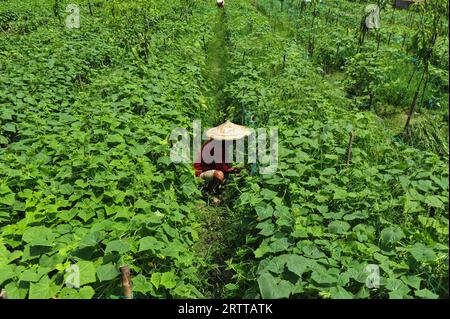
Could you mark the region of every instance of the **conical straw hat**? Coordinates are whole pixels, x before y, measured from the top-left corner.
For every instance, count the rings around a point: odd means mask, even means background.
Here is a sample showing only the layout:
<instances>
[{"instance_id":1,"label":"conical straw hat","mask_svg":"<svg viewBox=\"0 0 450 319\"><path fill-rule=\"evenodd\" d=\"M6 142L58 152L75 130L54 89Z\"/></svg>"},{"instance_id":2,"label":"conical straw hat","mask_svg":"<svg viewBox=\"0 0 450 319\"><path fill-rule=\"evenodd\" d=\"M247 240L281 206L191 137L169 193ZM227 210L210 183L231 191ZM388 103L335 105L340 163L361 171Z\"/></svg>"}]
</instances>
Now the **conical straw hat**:
<instances>
[{"instance_id":1,"label":"conical straw hat","mask_svg":"<svg viewBox=\"0 0 450 319\"><path fill-rule=\"evenodd\" d=\"M224 124L210 129L206 133L207 137L212 138L216 140L237 140L245 137L251 135L251 130L247 127L235 124L227 120Z\"/></svg>"}]
</instances>

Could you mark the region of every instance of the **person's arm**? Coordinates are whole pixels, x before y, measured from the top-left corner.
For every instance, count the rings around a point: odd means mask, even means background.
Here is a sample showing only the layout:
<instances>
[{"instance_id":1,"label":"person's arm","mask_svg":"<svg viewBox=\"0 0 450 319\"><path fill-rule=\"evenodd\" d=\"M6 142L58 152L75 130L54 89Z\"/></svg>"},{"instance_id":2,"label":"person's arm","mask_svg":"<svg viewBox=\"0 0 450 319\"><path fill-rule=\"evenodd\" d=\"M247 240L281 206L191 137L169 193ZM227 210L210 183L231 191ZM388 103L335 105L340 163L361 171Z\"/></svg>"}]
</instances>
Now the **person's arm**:
<instances>
[{"instance_id":1,"label":"person's arm","mask_svg":"<svg viewBox=\"0 0 450 319\"><path fill-rule=\"evenodd\" d=\"M235 171L235 168L231 166L226 163L219 163L217 164L216 165L216 169L219 170L220 170L224 172L231 173Z\"/></svg>"}]
</instances>

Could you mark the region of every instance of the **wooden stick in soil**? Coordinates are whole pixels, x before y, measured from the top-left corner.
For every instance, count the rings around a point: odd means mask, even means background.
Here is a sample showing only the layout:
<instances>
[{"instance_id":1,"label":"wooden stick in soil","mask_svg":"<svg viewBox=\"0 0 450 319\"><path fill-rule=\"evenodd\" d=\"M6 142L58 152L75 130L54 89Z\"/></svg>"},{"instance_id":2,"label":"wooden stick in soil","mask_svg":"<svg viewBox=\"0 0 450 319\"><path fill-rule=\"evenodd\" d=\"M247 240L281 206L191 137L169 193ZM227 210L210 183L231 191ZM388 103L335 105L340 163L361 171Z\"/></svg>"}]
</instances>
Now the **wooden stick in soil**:
<instances>
[{"instance_id":1,"label":"wooden stick in soil","mask_svg":"<svg viewBox=\"0 0 450 319\"><path fill-rule=\"evenodd\" d=\"M348 166L350 164L352 157L352 150L354 138L354 131L350 132L350 136L348 145L347 154L347 160L346 165Z\"/></svg>"},{"instance_id":2,"label":"wooden stick in soil","mask_svg":"<svg viewBox=\"0 0 450 319\"><path fill-rule=\"evenodd\" d=\"M411 119L414 112L418 97L423 80L426 72L424 71L417 87L414 95L413 100L411 103L407 117L407 120L404 129L404 139L408 141L410 136L409 135L409 128Z\"/></svg>"},{"instance_id":3,"label":"wooden stick in soil","mask_svg":"<svg viewBox=\"0 0 450 319\"><path fill-rule=\"evenodd\" d=\"M420 110L422 107L425 95L426 90L429 82L429 76L427 73L425 83L423 88L422 91L421 99L420 100L418 109Z\"/></svg>"},{"instance_id":4,"label":"wooden stick in soil","mask_svg":"<svg viewBox=\"0 0 450 319\"><path fill-rule=\"evenodd\" d=\"M122 284L124 292L124 295L126 299L131 299L133 298L132 285L131 274L128 265L124 265L126 266L120 267L120 268L122 275Z\"/></svg>"}]
</instances>

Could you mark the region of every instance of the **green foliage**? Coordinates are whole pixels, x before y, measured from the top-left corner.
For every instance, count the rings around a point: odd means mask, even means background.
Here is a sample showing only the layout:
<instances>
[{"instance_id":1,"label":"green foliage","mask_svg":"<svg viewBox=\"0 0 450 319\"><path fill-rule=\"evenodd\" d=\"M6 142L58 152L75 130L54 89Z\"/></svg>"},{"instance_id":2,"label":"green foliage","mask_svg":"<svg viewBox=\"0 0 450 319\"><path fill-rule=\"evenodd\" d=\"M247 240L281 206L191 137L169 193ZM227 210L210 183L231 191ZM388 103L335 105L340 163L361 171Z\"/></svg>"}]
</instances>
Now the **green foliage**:
<instances>
[{"instance_id":1,"label":"green foliage","mask_svg":"<svg viewBox=\"0 0 450 319\"><path fill-rule=\"evenodd\" d=\"M119 268L127 263L133 274L137 297L203 297L207 279L201 275L206 263L192 248L200 226L195 213L200 195L193 182L190 167L170 164L168 137L173 127L191 125L188 117L205 109L205 82L200 73L200 68L204 62L200 34L208 30L208 21L196 14L188 25L179 22L177 9L160 1L145 2L125 1L118 5L115 17L110 14L110 3L94 8L94 17L87 16L82 5L82 26L80 30L66 30L57 18L51 18L49 1L41 1L42 7L30 1L13 6L10 2L0 4L1 25L8 24L7 36L0 36L1 55L0 108L0 287L6 289L9 298L114 298L122 294ZM8 12L14 12L20 22L32 7L35 13L29 16L28 27L43 17L50 16L48 23L35 29L25 36L14 33L14 20ZM71 289L64 284L69 275L66 271L71 264L77 266L80 274L80 288ZM133 54L133 49L141 45L148 26L148 58L145 64ZM191 6L195 12L208 12L209 6ZM141 22L144 13L151 17L147 27Z\"/></svg>"},{"instance_id":2,"label":"green foliage","mask_svg":"<svg viewBox=\"0 0 450 319\"><path fill-rule=\"evenodd\" d=\"M258 240L248 240L244 261L229 268L235 271L234 288L227 296L233 297L259 295L264 298L432 298L448 296L448 175L447 163L434 154L403 146L392 140L373 114L349 110L349 99L330 83L321 80L322 75L300 55L302 42L284 42L281 33L264 34L269 24L250 6L242 3L229 14L236 51L230 67L237 78L226 88L235 99L234 104L241 105L254 114L258 125L279 127L280 135L278 172L270 176L248 176L240 183L238 197L233 204L240 213L248 217L251 211L254 220L248 227L252 237ZM389 56L363 52L348 59L346 68L348 83L354 94L376 94L392 70L387 61ZM366 285L368 264L379 265L381 279L379 289L369 289ZM248 58L245 65L240 64L240 52L246 52L253 42L267 50ZM252 33L246 33L239 13L242 9L250 13L246 17L259 22ZM275 61L286 51L289 61L281 72L265 61ZM350 130L355 134L351 164L345 165ZM243 82L247 91L242 93Z\"/></svg>"}]
</instances>

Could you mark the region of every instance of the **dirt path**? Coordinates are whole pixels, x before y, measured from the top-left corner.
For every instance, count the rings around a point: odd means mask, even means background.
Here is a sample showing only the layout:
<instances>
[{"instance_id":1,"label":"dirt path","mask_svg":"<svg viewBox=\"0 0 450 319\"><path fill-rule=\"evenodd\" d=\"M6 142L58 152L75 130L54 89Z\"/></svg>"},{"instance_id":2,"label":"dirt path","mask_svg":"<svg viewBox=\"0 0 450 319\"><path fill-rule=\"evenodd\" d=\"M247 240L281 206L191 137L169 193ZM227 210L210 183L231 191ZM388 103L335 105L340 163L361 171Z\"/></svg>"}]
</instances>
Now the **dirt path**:
<instances>
[{"instance_id":1,"label":"dirt path","mask_svg":"<svg viewBox=\"0 0 450 319\"><path fill-rule=\"evenodd\" d=\"M207 94L209 102L210 110L207 120L207 124L216 125L224 121L226 107L228 104L228 99L224 90L224 88L230 76L229 75L227 66L228 60L229 44L227 24L227 14L225 10L217 10L216 23L213 29L214 36L207 45L206 60L206 65L203 71L203 75L209 82L210 91Z\"/></svg>"}]
</instances>

